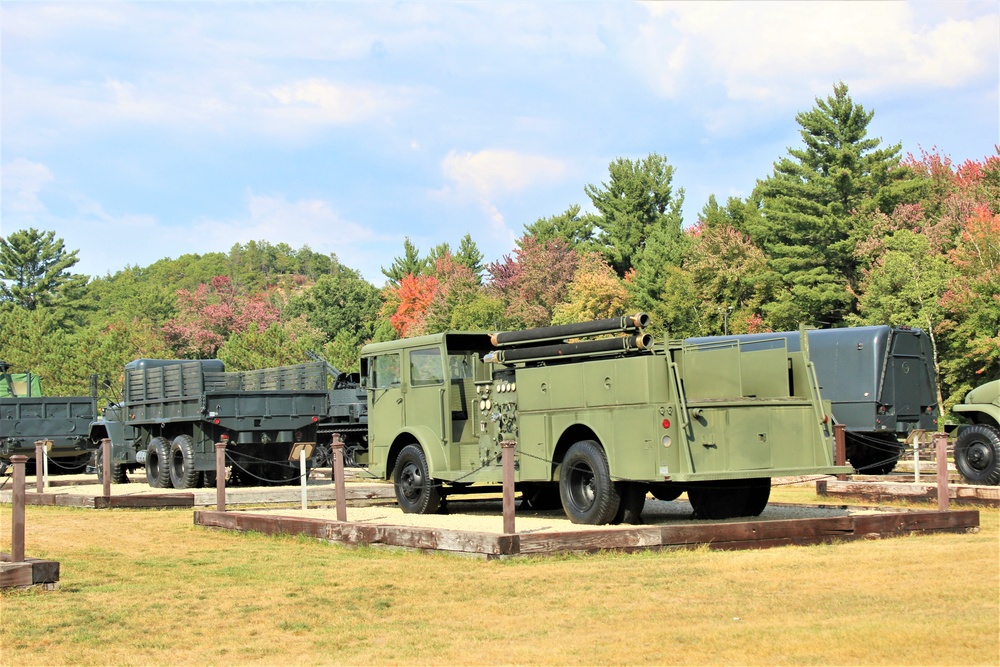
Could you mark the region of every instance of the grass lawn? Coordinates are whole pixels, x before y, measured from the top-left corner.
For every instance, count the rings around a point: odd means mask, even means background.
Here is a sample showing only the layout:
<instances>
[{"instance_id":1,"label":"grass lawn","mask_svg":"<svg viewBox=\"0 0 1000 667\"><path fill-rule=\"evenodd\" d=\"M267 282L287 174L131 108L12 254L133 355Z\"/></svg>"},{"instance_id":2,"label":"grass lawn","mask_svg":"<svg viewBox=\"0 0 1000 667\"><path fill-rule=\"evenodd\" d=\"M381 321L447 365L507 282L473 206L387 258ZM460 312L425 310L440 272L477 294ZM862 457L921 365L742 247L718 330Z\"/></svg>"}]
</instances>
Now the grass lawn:
<instances>
[{"instance_id":1,"label":"grass lawn","mask_svg":"<svg viewBox=\"0 0 1000 667\"><path fill-rule=\"evenodd\" d=\"M982 508L979 534L949 534L740 552L686 551L537 558L498 562L364 548L352 549L310 541L211 531L193 526L191 510L93 510L27 507L27 554L61 561L59 590L7 592L0 597L0 665L109 664L491 664L793 664L1000 665L1000 510ZM771 500L818 502L811 489L777 488ZM0 550L9 551L11 507L0 507Z\"/></svg>"}]
</instances>

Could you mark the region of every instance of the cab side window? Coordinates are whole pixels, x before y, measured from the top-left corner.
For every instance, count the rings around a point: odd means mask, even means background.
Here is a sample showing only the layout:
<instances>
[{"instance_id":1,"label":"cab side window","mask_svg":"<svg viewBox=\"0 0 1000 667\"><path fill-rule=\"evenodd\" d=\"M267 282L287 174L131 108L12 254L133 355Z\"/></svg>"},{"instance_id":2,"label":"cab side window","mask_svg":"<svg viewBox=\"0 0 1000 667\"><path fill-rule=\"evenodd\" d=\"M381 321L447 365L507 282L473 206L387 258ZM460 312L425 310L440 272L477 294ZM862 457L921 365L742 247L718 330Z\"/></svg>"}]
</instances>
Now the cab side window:
<instances>
[{"instance_id":1,"label":"cab side window","mask_svg":"<svg viewBox=\"0 0 1000 667\"><path fill-rule=\"evenodd\" d=\"M410 363L410 385L415 386L422 386L438 384L444 384L444 375L440 349L435 348L430 349L414 350L409 353Z\"/></svg>"},{"instance_id":2,"label":"cab side window","mask_svg":"<svg viewBox=\"0 0 1000 667\"><path fill-rule=\"evenodd\" d=\"M386 354L375 357L371 365L371 379L370 383L372 388L376 388L385 389L400 386L400 363L399 354Z\"/></svg>"}]
</instances>

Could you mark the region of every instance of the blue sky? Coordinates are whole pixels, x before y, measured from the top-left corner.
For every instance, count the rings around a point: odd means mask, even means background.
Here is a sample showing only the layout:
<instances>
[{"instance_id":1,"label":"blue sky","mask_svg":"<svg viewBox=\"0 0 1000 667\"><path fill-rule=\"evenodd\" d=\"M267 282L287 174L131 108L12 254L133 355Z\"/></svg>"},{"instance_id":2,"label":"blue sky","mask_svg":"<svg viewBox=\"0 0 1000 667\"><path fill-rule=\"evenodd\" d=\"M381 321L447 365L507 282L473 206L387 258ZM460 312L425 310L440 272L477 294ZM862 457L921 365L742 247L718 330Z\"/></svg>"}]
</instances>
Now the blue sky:
<instances>
[{"instance_id":1,"label":"blue sky","mask_svg":"<svg viewBox=\"0 0 1000 667\"><path fill-rule=\"evenodd\" d=\"M693 224L709 196L746 196L780 157L801 144L794 118L843 80L855 101L876 112L869 133L910 152L935 147L959 161L990 156L1000 142L1000 1L865 2L491 3L159 2L54 4L5 0L0 6L2 235L27 227L54 231L81 254L76 270L95 276L191 252L227 251L234 243L260 239L334 254L377 285L408 235L423 252L441 242L457 243L469 232L489 261L510 253L525 224L589 202L583 186L607 180L607 166L616 157L640 158L657 151L675 167L674 186L685 190L685 224Z\"/></svg>"}]
</instances>

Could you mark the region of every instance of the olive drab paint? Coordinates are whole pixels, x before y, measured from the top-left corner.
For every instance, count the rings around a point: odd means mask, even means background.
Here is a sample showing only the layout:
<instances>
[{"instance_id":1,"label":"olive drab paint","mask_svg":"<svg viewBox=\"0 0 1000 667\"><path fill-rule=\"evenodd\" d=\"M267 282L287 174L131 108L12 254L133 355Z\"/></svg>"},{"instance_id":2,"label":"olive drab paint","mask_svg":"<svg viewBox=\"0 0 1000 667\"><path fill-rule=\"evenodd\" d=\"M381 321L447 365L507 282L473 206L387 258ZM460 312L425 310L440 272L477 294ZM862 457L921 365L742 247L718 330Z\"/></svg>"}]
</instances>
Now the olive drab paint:
<instances>
[{"instance_id":1,"label":"olive drab paint","mask_svg":"<svg viewBox=\"0 0 1000 667\"><path fill-rule=\"evenodd\" d=\"M696 344L672 341L655 345L638 327L649 317L621 318L620 336L609 344L560 343L559 326L521 332L507 345L502 334L451 332L368 345L362 349L362 370L368 392L370 472L381 478L392 479L400 451L413 444L422 449L435 494L464 492L467 485L501 483L501 442L515 441L515 481L523 488L558 489L571 520L587 523L607 523L616 512L606 508L591 516L573 516L572 475L561 470L563 460L577 443L596 443L576 448L593 474L584 477L584 492L600 491L610 478L610 504L620 508L637 489L640 509L647 490L664 493L716 484L717 489L757 487L770 477L849 472L832 464L833 432L828 405L823 404L807 350L790 351L782 340L771 349L746 349L737 340ZM569 325L563 340L590 335L584 325ZM594 326L594 330L607 337L607 326Z\"/></svg>"}]
</instances>

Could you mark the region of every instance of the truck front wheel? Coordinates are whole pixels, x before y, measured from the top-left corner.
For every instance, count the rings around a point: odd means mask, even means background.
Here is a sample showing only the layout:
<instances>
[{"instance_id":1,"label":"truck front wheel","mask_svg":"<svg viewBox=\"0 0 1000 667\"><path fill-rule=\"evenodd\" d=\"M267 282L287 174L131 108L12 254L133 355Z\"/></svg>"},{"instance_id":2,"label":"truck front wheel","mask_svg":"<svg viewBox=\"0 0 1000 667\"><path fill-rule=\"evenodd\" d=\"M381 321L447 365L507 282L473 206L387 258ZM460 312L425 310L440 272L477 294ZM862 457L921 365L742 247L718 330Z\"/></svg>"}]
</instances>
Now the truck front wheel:
<instances>
[{"instance_id":1,"label":"truck front wheel","mask_svg":"<svg viewBox=\"0 0 1000 667\"><path fill-rule=\"evenodd\" d=\"M111 482L115 484L128 483L127 470L123 464L116 464L112 457L111 468ZM103 446L95 451L97 475L99 482L103 483L104 479L103 452Z\"/></svg>"},{"instance_id":2,"label":"truck front wheel","mask_svg":"<svg viewBox=\"0 0 1000 667\"><path fill-rule=\"evenodd\" d=\"M592 440L583 440L572 445L567 452L560 469L560 493L565 513L573 523L598 525L610 523L615 517L621 501L618 489L612 481L607 460L603 451L599 444Z\"/></svg>"},{"instance_id":3,"label":"truck front wheel","mask_svg":"<svg viewBox=\"0 0 1000 667\"><path fill-rule=\"evenodd\" d=\"M164 437L156 437L148 444L145 467L148 484L154 488L170 488L171 484L169 469L169 459L170 445Z\"/></svg>"},{"instance_id":4,"label":"truck front wheel","mask_svg":"<svg viewBox=\"0 0 1000 667\"><path fill-rule=\"evenodd\" d=\"M970 484L995 485L1000 484L1000 430L988 424L974 424L962 429L955 445L954 456L956 467L963 478Z\"/></svg>"},{"instance_id":5,"label":"truck front wheel","mask_svg":"<svg viewBox=\"0 0 1000 667\"><path fill-rule=\"evenodd\" d=\"M395 493L400 508L406 513L433 514L439 509L441 502L440 489L430 476L426 456L419 445L411 444L403 448L397 459L393 474Z\"/></svg>"},{"instance_id":6,"label":"truck front wheel","mask_svg":"<svg viewBox=\"0 0 1000 667\"><path fill-rule=\"evenodd\" d=\"M169 470L170 479L174 487L179 489L194 488L199 485L199 474L195 467L193 441L190 435L177 435L171 446Z\"/></svg>"}]
</instances>

